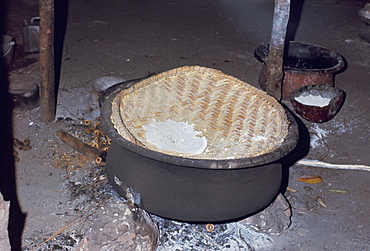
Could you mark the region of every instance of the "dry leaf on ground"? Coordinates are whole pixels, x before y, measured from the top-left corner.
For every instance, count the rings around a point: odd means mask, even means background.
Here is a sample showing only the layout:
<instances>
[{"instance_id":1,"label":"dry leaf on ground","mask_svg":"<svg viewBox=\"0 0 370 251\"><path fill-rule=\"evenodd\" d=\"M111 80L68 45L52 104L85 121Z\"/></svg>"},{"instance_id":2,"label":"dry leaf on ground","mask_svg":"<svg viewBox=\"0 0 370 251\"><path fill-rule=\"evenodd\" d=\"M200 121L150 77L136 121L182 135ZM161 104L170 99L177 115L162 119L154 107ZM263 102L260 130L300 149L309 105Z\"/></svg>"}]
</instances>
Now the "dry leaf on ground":
<instances>
[{"instance_id":1,"label":"dry leaf on ground","mask_svg":"<svg viewBox=\"0 0 370 251\"><path fill-rule=\"evenodd\" d=\"M322 177L320 176L314 176L308 175L304 175L297 179L299 181L300 181L310 184L314 184L321 183L322 181Z\"/></svg>"}]
</instances>

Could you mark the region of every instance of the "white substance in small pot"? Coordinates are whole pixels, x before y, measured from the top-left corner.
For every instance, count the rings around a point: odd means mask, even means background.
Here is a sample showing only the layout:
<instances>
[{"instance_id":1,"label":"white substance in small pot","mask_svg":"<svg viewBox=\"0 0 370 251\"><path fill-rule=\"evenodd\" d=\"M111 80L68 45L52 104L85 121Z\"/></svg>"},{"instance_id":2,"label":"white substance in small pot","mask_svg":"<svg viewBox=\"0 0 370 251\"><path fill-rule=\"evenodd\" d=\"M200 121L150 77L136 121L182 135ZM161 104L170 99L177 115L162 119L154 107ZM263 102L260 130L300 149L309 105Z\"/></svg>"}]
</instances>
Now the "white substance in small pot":
<instances>
[{"instance_id":1,"label":"white substance in small pot","mask_svg":"<svg viewBox=\"0 0 370 251\"><path fill-rule=\"evenodd\" d=\"M294 98L296 101L304 105L315 106L320 107L324 107L328 105L329 105L331 99L329 98L323 97L319 95L301 95L299 96Z\"/></svg>"},{"instance_id":2,"label":"white substance in small pot","mask_svg":"<svg viewBox=\"0 0 370 251\"><path fill-rule=\"evenodd\" d=\"M177 152L181 155L185 155L202 154L207 146L207 141L205 137L201 137L197 136L202 132L194 130L194 125L190 125L185 122L178 122L170 119L163 122L159 122L154 120L149 124L143 126L146 131L146 141L154 145L159 149L163 151Z\"/></svg>"}]
</instances>

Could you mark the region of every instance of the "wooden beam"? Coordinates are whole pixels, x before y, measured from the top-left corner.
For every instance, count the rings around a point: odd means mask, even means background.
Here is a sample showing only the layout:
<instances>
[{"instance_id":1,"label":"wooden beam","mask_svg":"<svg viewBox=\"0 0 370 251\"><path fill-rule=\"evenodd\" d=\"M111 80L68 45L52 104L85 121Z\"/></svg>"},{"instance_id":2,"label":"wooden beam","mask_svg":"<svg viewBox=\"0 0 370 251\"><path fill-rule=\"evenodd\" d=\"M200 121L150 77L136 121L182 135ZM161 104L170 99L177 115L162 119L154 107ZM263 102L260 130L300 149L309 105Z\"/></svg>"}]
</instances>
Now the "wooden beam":
<instances>
[{"instance_id":1,"label":"wooden beam","mask_svg":"<svg viewBox=\"0 0 370 251\"><path fill-rule=\"evenodd\" d=\"M56 99L55 80L54 57L54 24L55 20L54 13L54 0L39 0L40 28L40 36L39 40L40 50L40 75L41 79L40 88L40 95L41 117L42 122L51 122L55 120L56 108Z\"/></svg>"},{"instance_id":2,"label":"wooden beam","mask_svg":"<svg viewBox=\"0 0 370 251\"><path fill-rule=\"evenodd\" d=\"M62 141L81 153L91 158L96 159L99 157L105 160L105 156L106 152L104 151L86 144L75 137L71 135L64 131L64 130L61 129L56 132L57 135Z\"/></svg>"},{"instance_id":3,"label":"wooden beam","mask_svg":"<svg viewBox=\"0 0 370 251\"><path fill-rule=\"evenodd\" d=\"M282 83L284 74L283 73L283 58L284 54L285 40L290 11L290 0L275 0L275 5L272 31L268 56L266 63L266 92L274 97L280 101L282 96Z\"/></svg>"}]
</instances>

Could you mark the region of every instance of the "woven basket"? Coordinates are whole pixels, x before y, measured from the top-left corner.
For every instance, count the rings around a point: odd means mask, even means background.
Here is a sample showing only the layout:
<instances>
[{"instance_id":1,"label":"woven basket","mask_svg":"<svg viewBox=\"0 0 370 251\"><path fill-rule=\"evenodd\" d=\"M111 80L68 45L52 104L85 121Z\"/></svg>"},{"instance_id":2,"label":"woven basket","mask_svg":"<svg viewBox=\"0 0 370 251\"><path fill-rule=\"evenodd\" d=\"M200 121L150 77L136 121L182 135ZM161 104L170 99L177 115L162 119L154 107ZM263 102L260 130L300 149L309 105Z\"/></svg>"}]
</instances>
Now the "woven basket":
<instances>
[{"instance_id":1,"label":"woven basket","mask_svg":"<svg viewBox=\"0 0 370 251\"><path fill-rule=\"evenodd\" d=\"M112 103L112 112L111 119L118 133L127 140L152 150L167 154L197 159L210 159L214 160L227 159L250 158L271 152L280 146L288 132L289 123L284 109L275 99L264 92L240 80L213 69L197 66L185 66L159 74L144 80L118 93ZM197 137L206 139L206 148L202 153L192 154L159 147L148 140L146 128L153 122L165 122L169 120L193 126L194 130L198 133Z\"/></svg>"}]
</instances>

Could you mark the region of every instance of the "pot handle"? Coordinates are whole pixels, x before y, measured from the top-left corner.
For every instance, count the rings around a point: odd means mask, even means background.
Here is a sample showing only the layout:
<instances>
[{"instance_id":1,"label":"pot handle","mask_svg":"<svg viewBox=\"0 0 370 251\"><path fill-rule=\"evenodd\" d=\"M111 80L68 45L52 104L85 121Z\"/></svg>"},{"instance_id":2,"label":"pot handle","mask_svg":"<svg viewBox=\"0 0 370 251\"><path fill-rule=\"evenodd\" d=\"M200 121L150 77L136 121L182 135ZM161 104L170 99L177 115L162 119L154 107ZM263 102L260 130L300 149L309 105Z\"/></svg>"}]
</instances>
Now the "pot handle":
<instances>
[{"instance_id":1,"label":"pot handle","mask_svg":"<svg viewBox=\"0 0 370 251\"><path fill-rule=\"evenodd\" d=\"M37 19L39 22L40 18L41 17L35 17L31 18L31 23L35 22Z\"/></svg>"},{"instance_id":2,"label":"pot handle","mask_svg":"<svg viewBox=\"0 0 370 251\"><path fill-rule=\"evenodd\" d=\"M12 48L15 44L15 42L13 41L8 44L9 46L9 50L8 48L7 52L3 53L5 54L1 56L4 57L9 54Z\"/></svg>"}]
</instances>

